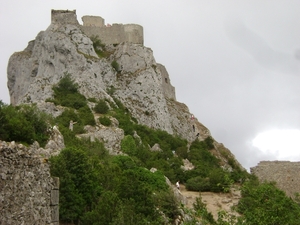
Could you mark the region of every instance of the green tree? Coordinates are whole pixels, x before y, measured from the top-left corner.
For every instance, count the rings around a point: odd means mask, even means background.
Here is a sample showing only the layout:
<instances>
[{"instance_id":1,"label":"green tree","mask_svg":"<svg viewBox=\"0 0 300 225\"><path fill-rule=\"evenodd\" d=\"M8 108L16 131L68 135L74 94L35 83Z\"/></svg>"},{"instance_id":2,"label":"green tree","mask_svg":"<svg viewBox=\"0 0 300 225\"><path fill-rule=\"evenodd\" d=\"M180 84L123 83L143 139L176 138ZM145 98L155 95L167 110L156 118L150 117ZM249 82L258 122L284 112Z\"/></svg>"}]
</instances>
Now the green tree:
<instances>
[{"instance_id":1,"label":"green tree","mask_svg":"<svg viewBox=\"0 0 300 225\"><path fill-rule=\"evenodd\" d=\"M106 191L101 194L101 195L98 200L96 206L90 211L85 214L82 218L82 224L87 225L106 225L111 224L114 219L118 216L118 212L121 206L122 206L122 202L119 198L117 194L117 193L110 191Z\"/></svg>"},{"instance_id":2,"label":"green tree","mask_svg":"<svg viewBox=\"0 0 300 225\"><path fill-rule=\"evenodd\" d=\"M97 186L97 178L88 159L87 154L83 151L79 149L75 148L66 148L57 156L55 156L50 159L51 165L51 175L56 176L60 178L60 220L66 222L70 222L78 224L80 217L84 215L84 213L92 208L92 204L93 200L99 196L99 189Z\"/></svg>"}]
</instances>

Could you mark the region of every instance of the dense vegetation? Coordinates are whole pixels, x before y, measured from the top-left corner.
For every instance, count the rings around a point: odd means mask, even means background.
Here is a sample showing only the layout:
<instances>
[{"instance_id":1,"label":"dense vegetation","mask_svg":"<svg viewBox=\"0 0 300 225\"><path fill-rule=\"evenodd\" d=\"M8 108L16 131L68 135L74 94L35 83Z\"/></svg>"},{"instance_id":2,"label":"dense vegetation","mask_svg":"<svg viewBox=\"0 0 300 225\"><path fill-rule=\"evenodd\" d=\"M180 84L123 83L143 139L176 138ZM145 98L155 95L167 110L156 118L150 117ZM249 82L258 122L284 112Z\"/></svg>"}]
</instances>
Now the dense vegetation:
<instances>
[{"instance_id":1,"label":"dense vegetation","mask_svg":"<svg viewBox=\"0 0 300 225\"><path fill-rule=\"evenodd\" d=\"M44 146L49 138L48 127L47 121L51 121L51 117L39 111L35 105L22 105L15 107L7 105L0 101L0 140L7 141L17 141L27 145L31 144L35 141L39 142L41 146Z\"/></svg>"},{"instance_id":2,"label":"dense vegetation","mask_svg":"<svg viewBox=\"0 0 300 225\"><path fill-rule=\"evenodd\" d=\"M78 84L74 82L71 78L70 74L66 73L65 72L64 76L57 85L53 87L54 95L54 99L47 99L48 102L52 102L56 105L60 105L68 108L60 115L56 119L56 123L58 123L60 129L67 129L69 125L70 120L77 122L75 127L74 125L74 133L76 134L84 132L83 127L86 125L95 125L96 123L93 114L88 105L88 100L83 95L79 93L78 88Z\"/></svg>"},{"instance_id":3,"label":"dense vegetation","mask_svg":"<svg viewBox=\"0 0 300 225\"><path fill-rule=\"evenodd\" d=\"M161 218L156 208L157 207L171 219L177 212L177 202L170 192L164 178L163 174L160 172L153 173L146 169L138 166L129 156L118 156L112 157L108 155L102 144L98 142L92 143L88 141L80 141L76 140L76 147L68 147L61 152L59 156L51 157L52 176L60 176L60 219L64 222L71 222L77 224L95 224L161 224Z\"/></svg>"},{"instance_id":4,"label":"dense vegetation","mask_svg":"<svg viewBox=\"0 0 300 225\"><path fill-rule=\"evenodd\" d=\"M71 78L67 73L54 88L54 98L47 100L67 108L59 117L55 118L40 112L35 106L24 105L15 107L0 102L0 139L6 141L17 141L30 145L35 140L44 145L49 136L47 132L48 124L57 124L64 137L66 148L62 150L60 154L51 158L51 175L60 177L60 219L62 223L106 225L129 224L163 224L165 220L172 221L180 214L179 204L165 181L165 175L174 183L179 179L190 190L200 191L229 192L231 184L247 180L242 183L242 198L235 210L240 213L240 217L232 216L224 212L220 212L218 221L215 221L202 202L200 197L194 205L194 211L183 210L192 217L184 225L194 225L201 218L202 224L223 225L266 225L299 224L300 208L298 204L289 198L272 183L259 183L255 177L240 169L231 157L225 156L234 171L224 170L220 165L220 161L212 154L213 140L210 136L205 141L194 141L187 150L187 141L177 136L173 136L162 130L154 130L146 126L138 124L129 111L116 97L112 103L107 100L87 99L78 92L78 86ZM77 138L76 134L83 133L84 125L96 125L92 112L88 106L89 101L94 103L94 112L101 114L99 120L102 125L111 126L111 116L119 120L119 127L124 130L125 136L121 143L121 150L128 155L110 156L100 141L93 142ZM186 171L181 169L183 159L188 159L196 167L192 170ZM73 131L68 129L70 119L77 122ZM155 144L159 144L160 151L149 150ZM157 172L150 172L150 168L156 168Z\"/></svg>"}]
</instances>

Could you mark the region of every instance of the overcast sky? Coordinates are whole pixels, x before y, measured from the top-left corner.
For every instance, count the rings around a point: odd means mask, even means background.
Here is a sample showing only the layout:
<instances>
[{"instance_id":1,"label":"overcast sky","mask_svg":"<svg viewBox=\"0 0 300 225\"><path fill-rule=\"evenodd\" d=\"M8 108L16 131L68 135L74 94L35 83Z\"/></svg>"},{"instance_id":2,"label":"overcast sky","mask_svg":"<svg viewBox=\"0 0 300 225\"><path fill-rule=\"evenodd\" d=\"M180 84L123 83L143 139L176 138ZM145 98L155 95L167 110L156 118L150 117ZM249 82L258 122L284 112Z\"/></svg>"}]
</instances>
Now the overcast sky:
<instances>
[{"instance_id":1,"label":"overcast sky","mask_svg":"<svg viewBox=\"0 0 300 225\"><path fill-rule=\"evenodd\" d=\"M186 104L197 119L209 129L213 137L231 150L241 164L247 169L256 165L260 160L281 160L300 161L300 18L300 0L253 0L249 1L233 0L123 0L87 0L83 1L71 0L12 0L8 1L0 0L0 25L1 29L0 44L0 99L9 104L9 96L7 86L7 66L9 57L15 52L24 50L30 40L35 39L36 35L50 25L51 17L51 9L76 9L78 21L82 23L81 18L84 14L104 17L106 23L133 23L142 25L144 29L144 45L152 49L157 62L166 66L172 83L175 87L177 100Z\"/></svg>"}]
</instances>

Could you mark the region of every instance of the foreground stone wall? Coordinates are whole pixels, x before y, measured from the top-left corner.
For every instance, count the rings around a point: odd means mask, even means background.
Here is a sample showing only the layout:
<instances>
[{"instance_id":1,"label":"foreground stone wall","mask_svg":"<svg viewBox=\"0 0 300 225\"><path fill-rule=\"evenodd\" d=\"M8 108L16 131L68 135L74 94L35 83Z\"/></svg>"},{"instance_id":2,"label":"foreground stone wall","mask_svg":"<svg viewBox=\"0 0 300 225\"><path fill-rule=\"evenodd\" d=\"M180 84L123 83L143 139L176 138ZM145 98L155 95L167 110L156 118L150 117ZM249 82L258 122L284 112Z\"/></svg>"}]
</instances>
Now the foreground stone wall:
<instances>
[{"instance_id":1,"label":"foreground stone wall","mask_svg":"<svg viewBox=\"0 0 300 225\"><path fill-rule=\"evenodd\" d=\"M284 191L285 191L288 196L293 198L295 193L300 193L300 162L278 161L261 161L256 167L250 168L252 174L256 175L259 179L261 181L275 181L277 185L277 187Z\"/></svg>"},{"instance_id":2,"label":"foreground stone wall","mask_svg":"<svg viewBox=\"0 0 300 225\"><path fill-rule=\"evenodd\" d=\"M32 148L28 148L20 144L10 143L0 141L0 210L1 214L0 225L12 224L44 224L58 225L59 221L58 207L59 199L59 179L50 176L50 169L46 159L41 158L37 153L36 149Z\"/></svg>"}]
</instances>

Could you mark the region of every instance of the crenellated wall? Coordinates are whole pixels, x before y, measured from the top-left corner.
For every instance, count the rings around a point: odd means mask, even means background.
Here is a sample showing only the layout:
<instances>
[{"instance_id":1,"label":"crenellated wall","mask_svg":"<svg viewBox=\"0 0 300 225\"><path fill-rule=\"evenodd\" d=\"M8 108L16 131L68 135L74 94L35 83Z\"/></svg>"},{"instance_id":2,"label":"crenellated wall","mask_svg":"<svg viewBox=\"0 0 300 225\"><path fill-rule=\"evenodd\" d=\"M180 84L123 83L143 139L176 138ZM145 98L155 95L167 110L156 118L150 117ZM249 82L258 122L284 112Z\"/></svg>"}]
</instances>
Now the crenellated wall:
<instances>
[{"instance_id":1,"label":"crenellated wall","mask_svg":"<svg viewBox=\"0 0 300 225\"><path fill-rule=\"evenodd\" d=\"M259 178L260 181L275 181L278 188L279 188L284 191L285 191L288 196L293 198L295 193L300 193L300 162L280 161L262 161L255 167L250 168L251 173L255 175Z\"/></svg>"},{"instance_id":2,"label":"crenellated wall","mask_svg":"<svg viewBox=\"0 0 300 225\"><path fill-rule=\"evenodd\" d=\"M50 169L47 160L43 160L32 147L28 148L20 144L15 144L15 142L6 142L0 141L0 210L1 214L0 221L0 225L12 224L28 224L59 225L59 210L58 206L59 202L59 179L50 176Z\"/></svg>"}]
</instances>

